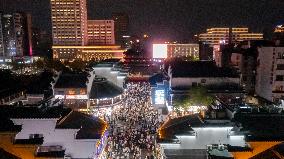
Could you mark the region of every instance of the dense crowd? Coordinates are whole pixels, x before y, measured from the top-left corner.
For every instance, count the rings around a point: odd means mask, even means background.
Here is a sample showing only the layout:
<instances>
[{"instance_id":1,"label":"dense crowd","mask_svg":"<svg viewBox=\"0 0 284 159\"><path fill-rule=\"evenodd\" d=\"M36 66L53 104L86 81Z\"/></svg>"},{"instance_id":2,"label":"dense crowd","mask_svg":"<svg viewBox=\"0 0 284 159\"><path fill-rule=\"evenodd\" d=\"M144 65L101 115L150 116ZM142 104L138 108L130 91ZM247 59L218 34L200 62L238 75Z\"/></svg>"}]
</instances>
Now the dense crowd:
<instances>
[{"instance_id":1,"label":"dense crowd","mask_svg":"<svg viewBox=\"0 0 284 159\"><path fill-rule=\"evenodd\" d=\"M150 84L143 82L138 83L128 83L125 98L122 105L114 109L111 116L108 118L109 122L110 129L109 142L109 158L116 159L145 159L145 158L149 159L154 158L155 142L155 136L157 128L159 124L158 119L158 114L156 110L151 106L150 97Z\"/></svg>"}]
</instances>

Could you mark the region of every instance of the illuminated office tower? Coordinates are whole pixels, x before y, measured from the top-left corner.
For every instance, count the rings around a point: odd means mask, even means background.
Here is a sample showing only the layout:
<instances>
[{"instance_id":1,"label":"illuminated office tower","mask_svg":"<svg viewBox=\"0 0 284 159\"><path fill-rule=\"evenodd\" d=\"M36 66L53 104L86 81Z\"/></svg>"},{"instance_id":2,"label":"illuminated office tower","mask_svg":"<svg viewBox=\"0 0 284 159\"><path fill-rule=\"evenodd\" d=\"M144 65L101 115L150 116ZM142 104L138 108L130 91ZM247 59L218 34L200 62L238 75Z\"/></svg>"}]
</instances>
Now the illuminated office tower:
<instances>
[{"instance_id":1,"label":"illuminated office tower","mask_svg":"<svg viewBox=\"0 0 284 159\"><path fill-rule=\"evenodd\" d=\"M53 45L78 46L86 45L87 43L87 15L86 0L51 0L51 10L53 41Z\"/></svg>"},{"instance_id":2,"label":"illuminated office tower","mask_svg":"<svg viewBox=\"0 0 284 159\"><path fill-rule=\"evenodd\" d=\"M263 34L261 33L249 33L249 32L248 28L209 28L206 33L203 33L199 35L199 41L202 42L203 42L212 46L215 45L224 44L228 44L231 39L232 44L233 43L234 43L247 40L263 40ZM231 34L230 32L231 29Z\"/></svg>"},{"instance_id":3,"label":"illuminated office tower","mask_svg":"<svg viewBox=\"0 0 284 159\"><path fill-rule=\"evenodd\" d=\"M113 45L115 44L114 29L114 21L112 20L88 20L88 44L91 45Z\"/></svg>"}]
</instances>

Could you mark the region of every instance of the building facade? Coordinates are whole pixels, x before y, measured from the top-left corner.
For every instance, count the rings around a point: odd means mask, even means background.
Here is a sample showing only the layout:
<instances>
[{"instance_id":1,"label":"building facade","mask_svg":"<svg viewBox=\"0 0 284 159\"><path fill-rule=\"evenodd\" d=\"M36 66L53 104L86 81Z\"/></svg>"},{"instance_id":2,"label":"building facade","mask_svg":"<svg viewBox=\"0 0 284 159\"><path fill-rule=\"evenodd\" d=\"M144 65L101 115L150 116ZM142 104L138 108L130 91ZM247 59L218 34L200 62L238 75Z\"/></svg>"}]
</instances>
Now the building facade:
<instances>
[{"instance_id":1,"label":"building facade","mask_svg":"<svg viewBox=\"0 0 284 159\"><path fill-rule=\"evenodd\" d=\"M128 15L125 13L112 13L112 19L114 20L115 26L115 40L117 44L121 44L122 45L124 41L123 35L124 36L128 35L129 19Z\"/></svg>"},{"instance_id":2,"label":"building facade","mask_svg":"<svg viewBox=\"0 0 284 159\"><path fill-rule=\"evenodd\" d=\"M11 13L13 14L0 13L0 56L3 58L9 58L17 56L19 57L24 56L32 56L32 39L31 18L30 14L22 13Z\"/></svg>"},{"instance_id":3,"label":"building facade","mask_svg":"<svg viewBox=\"0 0 284 159\"><path fill-rule=\"evenodd\" d=\"M167 44L167 48L168 58L177 57L191 57L195 59L198 59L199 57L199 44Z\"/></svg>"},{"instance_id":4,"label":"building facade","mask_svg":"<svg viewBox=\"0 0 284 159\"><path fill-rule=\"evenodd\" d=\"M101 60L111 58L123 58L123 54L124 50L119 46L115 46L114 37L114 21L110 20L87 20L87 15L86 0L51 0L52 29L53 37L53 58L58 59L62 61L73 61L76 59L80 59L84 61L95 60Z\"/></svg>"},{"instance_id":5,"label":"building facade","mask_svg":"<svg viewBox=\"0 0 284 159\"><path fill-rule=\"evenodd\" d=\"M114 21L112 20L88 20L88 45L113 45L115 44L114 29Z\"/></svg>"},{"instance_id":6,"label":"building facade","mask_svg":"<svg viewBox=\"0 0 284 159\"><path fill-rule=\"evenodd\" d=\"M52 27L53 41L53 45L57 45L78 46L86 45L87 43L87 15L86 0L51 0L51 15Z\"/></svg>"},{"instance_id":7,"label":"building facade","mask_svg":"<svg viewBox=\"0 0 284 159\"><path fill-rule=\"evenodd\" d=\"M152 57L155 59L176 58L177 57L188 58L199 59L199 44L179 44L173 43L171 44L153 44L153 53Z\"/></svg>"},{"instance_id":8,"label":"building facade","mask_svg":"<svg viewBox=\"0 0 284 159\"><path fill-rule=\"evenodd\" d=\"M115 58L122 59L123 57L123 52L127 51L123 49L122 50L120 46L114 45L104 45L102 46L54 46L52 47L53 51L53 57L54 59L58 59L62 61L72 61L76 59L81 59L84 61L88 61L93 60L97 61L107 59Z\"/></svg>"},{"instance_id":9,"label":"building facade","mask_svg":"<svg viewBox=\"0 0 284 159\"><path fill-rule=\"evenodd\" d=\"M257 67L256 72L257 70L256 83L256 94L270 101L278 101L279 99L283 99L284 93L284 47L275 47L269 46L271 47L259 47L258 50Z\"/></svg>"},{"instance_id":10,"label":"building facade","mask_svg":"<svg viewBox=\"0 0 284 159\"><path fill-rule=\"evenodd\" d=\"M211 46L216 45L223 44L234 43L246 40L262 40L263 38L263 34L261 33L249 33L249 32L248 28L209 28L206 33L199 34L199 40L200 42L204 42L211 45Z\"/></svg>"}]
</instances>

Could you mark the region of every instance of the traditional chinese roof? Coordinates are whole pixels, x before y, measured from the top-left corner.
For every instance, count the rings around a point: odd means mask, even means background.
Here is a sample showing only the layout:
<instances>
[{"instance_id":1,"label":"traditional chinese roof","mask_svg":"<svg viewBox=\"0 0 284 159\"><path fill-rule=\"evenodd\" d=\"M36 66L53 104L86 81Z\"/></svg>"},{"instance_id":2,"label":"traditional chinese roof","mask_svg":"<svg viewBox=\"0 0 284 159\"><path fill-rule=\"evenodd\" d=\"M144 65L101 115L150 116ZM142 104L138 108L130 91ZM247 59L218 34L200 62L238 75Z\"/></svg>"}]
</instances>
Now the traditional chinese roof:
<instances>
[{"instance_id":1,"label":"traditional chinese roof","mask_svg":"<svg viewBox=\"0 0 284 159\"><path fill-rule=\"evenodd\" d=\"M56 128L59 129L79 129L79 130L76 135L76 139L100 139L102 134L106 128L107 125L106 124L104 121L97 117L85 114L80 112L74 111L72 111L65 117L58 121Z\"/></svg>"},{"instance_id":2,"label":"traditional chinese roof","mask_svg":"<svg viewBox=\"0 0 284 159\"><path fill-rule=\"evenodd\" d=\"M79 73L69 72L67 73L62 73L56 83L54 87L57 88L85 88L87 87L86 83L88 79L87 76L89 75L85 72Z\"/></svg>"},{"instance_id":3,"label":"traditional chinese roof","mask_svg":"<svg viewBox=\"0 0 284 159\"><path fill-rule=\"evenodd\" d=\"M123 89L106 80L105 78L96 78L98 79L94 79L91 90L90 95L90 99L97 99L108 98L112 98L117 96L123 93Z\"/></svg>"},{"instance_id":4,"label":"traditional chinese roof","mask_svg":"<svg viewBox=\"0 0 284 159\"><path fill-rule=\"evenodd\" d=\"M211 61L180 61L178 62L174 62L170 63L170 65L172 69L172 77L193 77L191 78L198 77L215 77L234 78L238 78L239 76L237 72L233 69L229 68L217 67L215 63Z\"/></svg>"}]
</instances>

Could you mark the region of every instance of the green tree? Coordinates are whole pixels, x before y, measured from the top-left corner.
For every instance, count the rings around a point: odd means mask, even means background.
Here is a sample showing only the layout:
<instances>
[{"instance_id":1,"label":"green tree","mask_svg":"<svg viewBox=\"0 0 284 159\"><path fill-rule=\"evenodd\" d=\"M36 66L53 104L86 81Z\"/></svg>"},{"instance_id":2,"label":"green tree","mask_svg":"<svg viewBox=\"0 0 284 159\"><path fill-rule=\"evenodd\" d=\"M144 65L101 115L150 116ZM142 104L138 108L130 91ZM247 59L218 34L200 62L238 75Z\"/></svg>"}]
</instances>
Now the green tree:
<instances>
[{"instance_id":1,"label":"green tree","mask_svg":"<svg viewBox=\"0 0 284 159\"><path fill-rule=\"evenodd\" d=\"M194 106L192 105L202 106L206 106L210 105L213 101L214 100L213 95L212 97L209 93L208 95L207 89L203 86L195 86L197 87L192 87L189 94L190 98L189 103L189 105Z\"/></svg>"},{"instance_id":2,"label":"green tree","mask_svg":"<svg viewBox=\"0 0 284 159\"><path fill-rule=\"evenodd\" d=\"M86 63L83 61L79 59L75 60L69 64L69 67L73 70L80 71L86 68Z\"/></svg>"},{"instance_id":3,"label":"green tree","mask_svg":"<svg viewBox=\"0 0 284 159\"><path fill-rule=\"evenodd\" d=\"M173 108L176 113L180 116L182 112L180 110L181 108L185 110L188 109L189 105L190 106L189 104L190 102L188 97L186 96L178 96L180 97L176 97L173 102Z\"/></svg>"},{"instance_id":4,"label":"green tree","mask_svg":"<svg viewBox=\"0 0 284 159\"><path fill-rule=\"evenodd\" d=\"M43 69L45 66L45 64L43 60L40 59L36 61L32 64L39 69Z\"/></svg>"}]
</instances>

